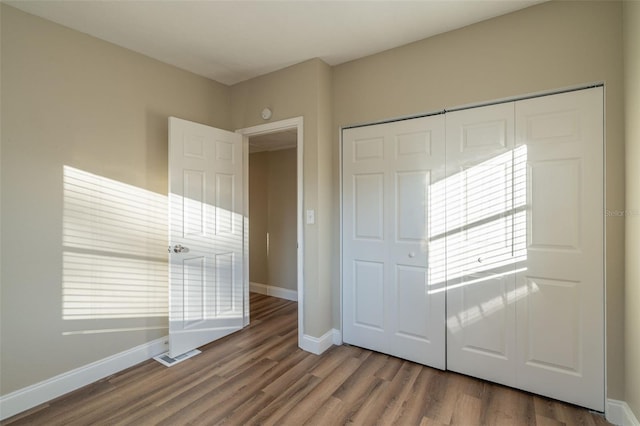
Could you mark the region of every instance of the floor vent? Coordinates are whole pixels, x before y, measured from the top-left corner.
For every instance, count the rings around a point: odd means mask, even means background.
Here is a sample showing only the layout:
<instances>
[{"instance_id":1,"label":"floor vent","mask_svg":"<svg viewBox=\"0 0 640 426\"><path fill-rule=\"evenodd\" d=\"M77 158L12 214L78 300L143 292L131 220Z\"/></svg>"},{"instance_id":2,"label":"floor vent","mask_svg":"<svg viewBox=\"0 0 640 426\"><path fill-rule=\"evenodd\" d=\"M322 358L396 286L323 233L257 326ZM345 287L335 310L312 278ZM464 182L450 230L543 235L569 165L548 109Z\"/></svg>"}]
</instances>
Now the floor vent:
<instances>
[{"instance_id":1,"label":"floor vent","mask_svg":"<svg viewBox=\"0 0 640 426\"><path fill-rule=\"evenodd\" d=\"M170 367L183 361L188 359L201 353L201 351L197 349L194 349L178 356L174 358L170 357L168 352L159 355L152 358L165 366Z\"/></svg>"}]
</instances>

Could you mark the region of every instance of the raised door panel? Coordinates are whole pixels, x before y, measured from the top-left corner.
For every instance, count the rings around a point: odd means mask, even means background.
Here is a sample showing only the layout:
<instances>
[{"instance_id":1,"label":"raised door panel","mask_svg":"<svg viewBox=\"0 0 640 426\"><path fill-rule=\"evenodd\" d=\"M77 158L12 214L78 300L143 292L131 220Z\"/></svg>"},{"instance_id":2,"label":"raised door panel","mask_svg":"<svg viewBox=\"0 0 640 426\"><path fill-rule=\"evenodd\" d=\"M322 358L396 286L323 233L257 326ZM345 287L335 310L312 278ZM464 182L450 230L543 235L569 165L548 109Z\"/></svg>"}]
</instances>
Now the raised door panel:
<instances>
[{"instance_id":1,"label":"raised door panel","mask_svg":"<svg viewBox=\"0 0 640 426\"><path fill-rule=\"evenodd\" d=\"M238 230L238 224L236 223L239 219L235 213L235 178L233 174L217 173L215 177L215 199L214 210L215 232L217 236L223 236L227 234L232 234Z\"/></svg>"},{"instance_id":2,"label":"raised door panel","mask_svg":"<svg viewBox=\"0 0 640 426\"><path fill-rule=\"evenodd\" d=\"M356 240L373 240L382 241L384 238L384 173L368 173L366 174L355 174L353 177L353 199L351 202L353 206L352 214L353 228L354 233L353 238Z\"/></svg>"},{"instance_id":3,"label":"raised door panel","mask_svg":"<svg viewBox=\"0 0 640 426\"><path fill-rule=\"evenodd\" d=\"M397 241L419 243L425 241L426 237L428 222L428 207L429 203L428 194L428 190L430 182L430 175L429 171L396 172L395 179L396 210L395 213L397 219L395 222Z\"/></svg>"},{"instance_id":4,"label":"raised door panel","mask_svg":"<svg viewBox=\"0 0 640 426\"><path fill-rule=\"evenodd\" d=\"M354 278L353 295L354 304L353 317L353 322L354 326L384 332L384 315L381 315L384 309L384 264L379 262L362 261L358 260L353 262L353 274Z\"/></svg>"},{"instance_id":5,"label":"raised door panel","mask_svg":"<svg viewBox=\"0 0 640 426\"><path fill-rule=\"evenodd\" d=\"M556 160L528 161L528 167L529 219L528 224L529 246L530 250L553 251L580 251L582 245L580 240L582 224L581 195L584 190L582 186L582 163L580 158L565 158Z\"/></svg>"},{"instance_id":6,"label":"raised door panel","mask_svg":"<svg viewBox=\"0 0 640 426\"><path fill-rule=\"evenodd\" d=\"M234 266L237 262L235 253L220 251L214 255L214 273L216 285L215 288L215 296L211 298L216 303L211 307L215 307L216 316L224 316L236 314L241 308L241 301L240 294L234 290L234 284L237 280L236 273Z\"/></svg>"},{"instance_id":7,"label":"raised door panel","mask_svg":"<svg viewBox=\"0 0 640 426\"><path fill-rule=\"evenodd\" d=\"M184 279L183 294L184 305L183 303L184 328L187 329L197 325L207 317L204 305L200 301L205 300L205 295L207 284L205 280L205 271L206 259L202 256L186 258L182 261L182 271Z\"/></svg>"},{"instance_id":8,"label":"raised door panel","mask_svg":"<svg viewBox=\"0 0 640 426\"><path fill-rule=\"evenodd\" d=\"M583 312L580 291L582 286L577 282L529 277L527 285L528 294L524 304L526 304L523 328L526 332L523 351L526 364L531 367L554 371L560 371L572 375L581 374L583 369L581 365L582 358L581 349L581 326Z\"/></svg>"}]
</instances>

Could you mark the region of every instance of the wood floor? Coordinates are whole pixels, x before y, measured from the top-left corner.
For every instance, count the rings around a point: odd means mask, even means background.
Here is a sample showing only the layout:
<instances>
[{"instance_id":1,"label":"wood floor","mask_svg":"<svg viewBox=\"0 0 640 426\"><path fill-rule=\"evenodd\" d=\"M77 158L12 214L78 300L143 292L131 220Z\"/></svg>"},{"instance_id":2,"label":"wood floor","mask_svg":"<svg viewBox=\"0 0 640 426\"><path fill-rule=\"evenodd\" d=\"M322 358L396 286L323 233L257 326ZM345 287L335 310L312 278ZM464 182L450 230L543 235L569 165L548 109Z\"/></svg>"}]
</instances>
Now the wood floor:
<instances>
[{"instance_id":1,"label":"wood floor","mask_svg":"<svg viewBox=\"0 0 640 426\"><path fill-rule=\"evenodd\" d=\"M251 325L242 331L204 347L202 354L169 368L150 360L5 421L3 425L199 425L219 424L240 425L341 425L346 424L375 425L608 425L602 416L577 407L450 372L444 372L360 348L347 346L334 347L318 357L297 348L297 303L256 294L251 294Z\"/></svg>"}]
</instances>

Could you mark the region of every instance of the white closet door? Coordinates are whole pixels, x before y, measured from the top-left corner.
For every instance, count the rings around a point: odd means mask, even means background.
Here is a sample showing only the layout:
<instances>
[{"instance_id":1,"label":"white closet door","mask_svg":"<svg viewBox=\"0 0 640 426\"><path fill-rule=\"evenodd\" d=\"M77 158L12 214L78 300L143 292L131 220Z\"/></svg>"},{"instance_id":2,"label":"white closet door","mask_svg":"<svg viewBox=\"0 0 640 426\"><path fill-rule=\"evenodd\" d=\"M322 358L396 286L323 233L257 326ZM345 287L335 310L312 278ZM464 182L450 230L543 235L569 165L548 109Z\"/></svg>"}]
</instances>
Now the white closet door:
<instances>
[{"instance_id":1,"label":"white closet door","mask_svg":"<svg viewBox=\"0 0 640 426\"><path fill-rule=\"evenodd\" d=\"M518 149L526 150L527 165L526 176L527 223L526 227L527 269L517 274L517 283L525 296L517 300L518 387L600 411L604 411L604 323L603 210L603 88L596 88L516 102L516 132Z\"/></svg>"},{"instance_id":2,"label":"white closet door","mask_svg":"<svg viewBox=\"0 0 640 426\"><path fill-rule=\"evenodd\" d=\"M604 407L603 214L603 126L602 89L598 88L467 110L447 114L447 230L447 365L449 369L602 411Z\"/></svg>"},{"instance_id":3,"label":"white closet door","mask_svg":"<svg viewBox=\"0 0 640 426\"><path fill-rule=\"evenodd\" d=\"M518 294L514 274L520 253L513 250L517 218L524 210L514 197L513 185L520 158L514 150L514 103L507 103L446 113L446 144L447 166L446 191L447 291L447 369L509 385L515 385L516 359L515 332L515 300Z\"/></svg>"},{"instance_id":4,"label":"white closet door","mask_svg":"<svg viewBox=\"0 0 640 426\"><path fill-rule=\"evenodd\" d=\"M442 369L445 367L444 287L444 238L433 239L443 231L444 123L443 115L351 129L343 131L343 341Z\"/></svg>"}]
</instances>

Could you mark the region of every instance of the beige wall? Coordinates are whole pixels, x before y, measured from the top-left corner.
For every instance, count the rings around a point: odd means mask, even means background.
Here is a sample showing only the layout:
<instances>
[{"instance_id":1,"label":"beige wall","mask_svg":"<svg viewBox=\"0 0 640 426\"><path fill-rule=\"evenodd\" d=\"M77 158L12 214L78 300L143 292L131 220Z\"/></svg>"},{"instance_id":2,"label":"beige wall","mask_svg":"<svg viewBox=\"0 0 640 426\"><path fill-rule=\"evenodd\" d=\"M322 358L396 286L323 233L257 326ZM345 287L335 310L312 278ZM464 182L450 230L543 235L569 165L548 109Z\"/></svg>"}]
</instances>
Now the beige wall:
<instances>
[{"instance_id":1,"label":"beige wall","mask_svg":"<svg viewBox=\"0 0 640 426\"><path fill-rule=\"evenodd\" d=\"M316 224L304 226L304 304L303 333L318 338L331 329L331 293L332 289L331 274L332 260L331 245L333 241L332 190L331 135L331 68L320 60L314 59L235 85L231 87L231 118L233 128L238 129L265 123L259 115L263 108L269 106L273 112L271 122L301 116L304 120L303 147L303 210L313 209L316 213Z\"/></svg>"},{"instance_id":2,"label":"beige wall","mask_svg":"<svg viewBox=\"0 0 640 426\"><path fill-rule=\"evenodd\" d=\"M265 284L297 291L297 251L296 247L297 235L297 190L296 185L297 181L296 164L297 160L296 149L288 149L269 152L269 165L268 186L269 200L267 212L268 218L269 246L268 273L268 280Z\"/></svg>"},{"instance_id":3,"label":"beige wall","mask_svg":"<svg viewBox=\"0 0 640 426\"><path fill-rule=\"evenodd\" d=\"M445 108L604 81L606 93L606 208L612 210L624 210L624 160L622 54L622 7L620 2L554 2L539 5L335 67L333 77L334 151L339 150L338 129L342 126L438 110ZM611 217L606 219L608 397L620 399L624 398L624 219ZM333 302L333 326L339 326L339 303ZM338 201L338 180L334 179L334 203ZM338 268L337 255L333 265Z\"/></svg>"},{"instance_id":4,"label":"beige wall","mask_svg":"<svg viewBox=\"0 0 640 426\"><path fill-rule=\"evenodd\" d=\"M625 367L626 385L625 398L636 416L640 419L640 1L625 1L623 6L624 26L625 91L626 155L626 213L626 274L625 311L626 363Z\"/></svg>"},{"instance_id":5,"label":"beige wall","mask_svg":"<svg viewBox=\"0 0 640 426\"><path fill-rule=\"evenodd\" d=\"M1 393L5 394L166 335L166 318L119 320L91 320L87 327L94 329L156 326L160 329L80 335L62 335L76 325L62 319L63 166L67 165L157 194L167 194L167 118L171 115L223 128L230 128L229 88L222 85L19 11L3 4L1 25L2 85L1 181L2 187L1 332L2 336Z\"/></svg>"},{"instance_id":6,"label":"beige wall","mask_svg":"<svg viewBox=\"0 0 640 426\"><path fill-rule=\"evenodd\" d=\"M269 187L268 182L269 152L265 151L249 155L249 281L263 284L267 284L268 276L267 244L266 241L268 229L268 193Z\"/></svg>"},{"instance_id":7,"label":"beige wall","mask_svg":"<svg viewBox=\"0 0 640 426\"><path fill-rule=\"evenodd\" d=\"M296 148L249 154L249 176L250 238L249 242L250 250L250 281L297 291L297 176L296 169L297 157ZM267 232L269 236L269 247L268 254L266 244Z\"/></svg>"}]
</instances>

